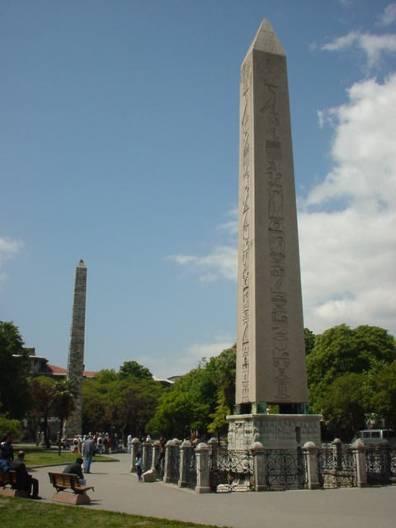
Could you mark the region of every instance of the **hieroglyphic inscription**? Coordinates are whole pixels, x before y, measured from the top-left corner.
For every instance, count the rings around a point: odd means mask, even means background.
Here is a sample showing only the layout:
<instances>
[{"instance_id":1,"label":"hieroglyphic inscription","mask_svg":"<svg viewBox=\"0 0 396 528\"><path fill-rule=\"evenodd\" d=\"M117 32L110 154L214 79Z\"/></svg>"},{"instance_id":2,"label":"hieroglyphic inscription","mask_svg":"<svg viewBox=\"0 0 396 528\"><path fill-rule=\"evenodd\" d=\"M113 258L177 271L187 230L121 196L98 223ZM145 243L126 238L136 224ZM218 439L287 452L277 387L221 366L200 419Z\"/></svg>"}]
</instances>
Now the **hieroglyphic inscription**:
<instances>
[{"instance_id":1,"label":"hieroglyphic inscription","mask_svg":"<svg viewBox=\"0 0 396 528\"><path fill-rule=\"evenodd\" d=\"M250 136L251 122L250 96L252 72L250 59L249 59L243 64L241 76L241 97L242 101L241 124L241 192L240 212L241 230L240 253L242 272L242 279L239 285L242 291L240 293L242 299L240 316L241 340L240 344L241 348L241 398L242 402L249 402L249 364L250 340L249 336L250 314L250 255L251 205L250 201L251 171L251 140Z\"/></svg>"},{"instance_id":2,"label":"hieroglyphic inscription","mask_svg":"<svg viewBox=\"0 0 396 528\"><path fill-rule=\"evenodd\" d=\"M264 92L262 102L259 108L259 112L265 120L265 137L264 141L265 157L265 168L268 198L268 230L270 277L271 333L271 344L272 364L275 370L274 377L277 389L276 401L289 400L290 378L288 374L290 363L288 328L288 300L285 286L286 270L286 247L284 207L284 176L282 168L282 144L280 138L281 119L279 108L281 66L276 57L267 57L258 65L258 73L262 75L263 88Z\"/></svg>"}]
</instances>

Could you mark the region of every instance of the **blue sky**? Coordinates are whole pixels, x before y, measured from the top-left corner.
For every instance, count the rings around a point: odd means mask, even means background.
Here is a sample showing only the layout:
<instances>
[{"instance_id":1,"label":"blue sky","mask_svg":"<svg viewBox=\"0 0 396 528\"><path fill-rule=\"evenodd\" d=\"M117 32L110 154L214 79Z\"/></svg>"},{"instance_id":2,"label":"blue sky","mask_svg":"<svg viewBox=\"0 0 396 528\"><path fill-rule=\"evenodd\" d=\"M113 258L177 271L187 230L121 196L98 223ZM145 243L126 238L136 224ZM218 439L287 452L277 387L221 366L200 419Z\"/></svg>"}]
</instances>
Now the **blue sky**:
<instances>
[{"instance_id":1,"label":"blue sky","mask_svg":"<svg viewBox=\"0 0 396 528\"><path fill-rule=\"evenodd\" d=\"M82 257L88 266L88 292L85 360L87 369L117 368L126 360L135 358L161 377L183 372L195 365L201 357L214 355L236 339L236 220L238 168L239 66L263 17L268 17L285 48L288 58L296 184L298 200L305 326L319 332L335 324L379 324L395 334L396 286L396 215L393 207L396 199L396 4L387 1L355 0L246 1L236 0L0 1L0 168L1 180L0 235L0 320L13 320L19 327L26 343L54 364L66 365L75 267Z\"/></svg>"}]
</instances>

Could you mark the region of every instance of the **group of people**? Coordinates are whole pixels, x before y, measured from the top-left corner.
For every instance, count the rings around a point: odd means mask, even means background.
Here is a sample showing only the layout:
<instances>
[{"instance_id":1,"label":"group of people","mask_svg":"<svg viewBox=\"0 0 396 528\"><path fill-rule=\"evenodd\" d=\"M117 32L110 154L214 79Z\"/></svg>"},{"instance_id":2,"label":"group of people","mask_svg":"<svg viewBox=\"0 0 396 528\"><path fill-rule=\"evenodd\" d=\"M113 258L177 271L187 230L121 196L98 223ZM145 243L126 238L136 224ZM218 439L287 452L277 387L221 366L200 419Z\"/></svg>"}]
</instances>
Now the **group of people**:
<instances>
[{"instance_id":1,"label":"group of people","mask_svg":"<svg viewBox=\"0 0 396 528\"><path fill-rule=\"evenodd\" d=\"M24 491L33 499L40 499L39 494L39 482L29 474L25 464L25 453L21 450L17 453L17 457L15 459L12 443L11 435L7 434L2 440L0 444L0 472L7 473L12 470L15 471L16 478L15 487L17 490Z\"/></svg>"},{"instance_id":2,"label":"group of people","mask_svg":"<svg viewBox=\"0 0 396 528\"><path fill-rule=\"evenodd\" d=\"M95 449L98 454L110 454L119 451L119 440L117 434L105 433L95 432L97 433L90 433L87 435L77 435L73 440L70 448L73 453L78 453L82 454L83 446L85 442L89 437L93 439L95 445Z\"/></svg>"}]
</instances>

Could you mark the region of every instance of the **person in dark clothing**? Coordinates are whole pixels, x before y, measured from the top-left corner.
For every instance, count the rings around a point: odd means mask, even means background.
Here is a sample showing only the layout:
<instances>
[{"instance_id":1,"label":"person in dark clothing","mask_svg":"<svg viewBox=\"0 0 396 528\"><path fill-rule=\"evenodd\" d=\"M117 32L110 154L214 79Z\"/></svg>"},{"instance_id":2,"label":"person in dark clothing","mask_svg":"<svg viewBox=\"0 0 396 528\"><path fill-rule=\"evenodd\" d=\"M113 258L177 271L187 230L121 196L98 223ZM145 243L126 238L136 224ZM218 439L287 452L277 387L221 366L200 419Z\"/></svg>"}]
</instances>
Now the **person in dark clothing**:
<instances>
[{"instance_id":1,"label":"person in dark clothing","mask_svg":"<svg viewBox=\"0 0 396 528\"><path fill-rule=\"evenodd\" d=\"M84 477L82 471L81 464L83 463L83 459L79 457L80 458L77 458L75 462L66 466L63 472L64 473L73 474L77 475L80 479L80 480L84 480Z\"/></svg>"},{"instance_id":2,"label":"person in dark clothing","mask_svg":"<svg viewBox=\"0 0 396 528\"><path fill-rule=\"evenodd\" d=\"M7 473L10 469L11 466L9 461L8 459L3 452L2 448L1 450L0 448L0 473Z\"/></svg>"},{"instance_id":3,"label":"person in dark clothing","mask_svg":"<svg viewBox=\"0 0 396 528\"><path fill-rule=\"evenodd\" d=\"M15 471L16 475L16 489L26 491L32 498L37 499L41 498L38 496L39 488L39 484L38 480L29 475L24 462L25 453L23 451L19 451L16 460L12 464L11 469Z\"/></svg>"},{"instance_id":4,"label":"person in dark clothing","mask_svg":"<svg viewBox=\"0 0 396 528\"><path fill-rule=\"evenodd\" d=\"M12 445L12 441L11 434L8 433L2 440L0 444L2 455L3 458L8 460L11 463L14 459L14 453Z\"/></svg>"}]
</instances>

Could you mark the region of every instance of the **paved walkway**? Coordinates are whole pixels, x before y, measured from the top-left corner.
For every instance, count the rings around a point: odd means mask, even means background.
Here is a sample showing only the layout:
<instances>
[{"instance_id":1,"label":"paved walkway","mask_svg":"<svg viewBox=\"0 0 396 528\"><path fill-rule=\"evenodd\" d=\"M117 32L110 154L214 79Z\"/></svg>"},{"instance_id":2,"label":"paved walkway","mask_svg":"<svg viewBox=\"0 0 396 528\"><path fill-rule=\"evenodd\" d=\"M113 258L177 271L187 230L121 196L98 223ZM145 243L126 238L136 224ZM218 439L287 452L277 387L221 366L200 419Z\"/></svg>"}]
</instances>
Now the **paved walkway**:
<instances>
[{"instance_id":1,"label":"paved walkway","mask_svg":"<svg viewBox=\"0 0 396 528\"><path fill-rule=\"evenodd\" d=\"M135 475L129 473L129 456L125 454L118 454L119 462L95 462L90 469L94 472L87 476L87 484L95 486L95 492L90 494L95 500L88 508L109 510L200 523L239 528L396 528L396 486L359 489L355 488L347 489L307 491L259 492L196 495L192 490L180 489L173 485L157 483L139 483ZM40 480L40 495L46 499L50 499L54 492L48 478L48 471L62 471L63 467L57 468L40 468L35 471L35 476Z\"/></svg>"}]
</instances>

